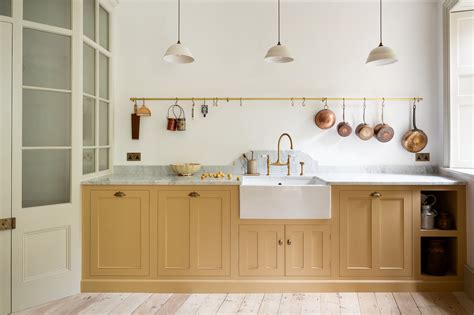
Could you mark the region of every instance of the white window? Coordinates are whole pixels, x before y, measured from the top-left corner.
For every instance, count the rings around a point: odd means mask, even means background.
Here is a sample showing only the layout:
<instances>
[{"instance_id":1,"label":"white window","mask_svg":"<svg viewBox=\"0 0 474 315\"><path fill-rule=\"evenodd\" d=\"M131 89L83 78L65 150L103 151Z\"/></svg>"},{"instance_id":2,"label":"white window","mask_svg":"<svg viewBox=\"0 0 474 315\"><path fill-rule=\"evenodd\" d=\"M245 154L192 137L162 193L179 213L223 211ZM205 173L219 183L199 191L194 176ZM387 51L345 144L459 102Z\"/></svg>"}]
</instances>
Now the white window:
<instances>
[{"instance_id":1,"label":"white window","mask_svg":"<svg viewBox=\"0 0 474 315\"><path fill-rule=\"evenodd\" d=\"M470 168L474 168L474 11L468 10L469 11L452 12L450 18L450 167Z\"/></svg>"},{"instance_id":2,"label":"white window","mask_svg":"<svg viewBox=\"0 0 474 315\"><path fill-rule=\"evenodd\" d=\"M110 115L111 111L110 104L110 59L111 57L109 35L110 31L110 21L109 12L99 4L99 0L84 0L83 3L83 175L107 171L111 167L110 163L111 159L110 154L111 147L110 142Z\"/></svg>"}]
</instances>

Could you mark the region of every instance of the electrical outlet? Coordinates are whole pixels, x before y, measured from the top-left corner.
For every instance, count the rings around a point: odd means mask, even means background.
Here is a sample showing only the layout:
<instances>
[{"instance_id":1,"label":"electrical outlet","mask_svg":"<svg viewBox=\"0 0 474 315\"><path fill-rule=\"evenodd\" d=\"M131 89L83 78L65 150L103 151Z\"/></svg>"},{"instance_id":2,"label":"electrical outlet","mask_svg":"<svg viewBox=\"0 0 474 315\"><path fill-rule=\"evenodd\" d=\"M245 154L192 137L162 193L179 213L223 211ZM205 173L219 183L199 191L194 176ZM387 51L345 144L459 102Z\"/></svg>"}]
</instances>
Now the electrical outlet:
<instances>
[{"instance_id":1,"label":"electrical outlet","mask_svg":"<svg viewBox=\"0 0 474 315\"><path fill-rule=\"evenodd\" d=\"M425 162L430 161L430 153L416 153L416 159L414 159L418 162Z\"/></svg>"},{"instance_id":2,"label":"electrical outlet","mask_svg":"<svg viewBox=\"0 0 474 315\"><path fill-rule=\"evenodd\" d=\"M127 161L141 161L141 153L137 152L128 152L127 155Z\"/></svg>"}]
</instances>

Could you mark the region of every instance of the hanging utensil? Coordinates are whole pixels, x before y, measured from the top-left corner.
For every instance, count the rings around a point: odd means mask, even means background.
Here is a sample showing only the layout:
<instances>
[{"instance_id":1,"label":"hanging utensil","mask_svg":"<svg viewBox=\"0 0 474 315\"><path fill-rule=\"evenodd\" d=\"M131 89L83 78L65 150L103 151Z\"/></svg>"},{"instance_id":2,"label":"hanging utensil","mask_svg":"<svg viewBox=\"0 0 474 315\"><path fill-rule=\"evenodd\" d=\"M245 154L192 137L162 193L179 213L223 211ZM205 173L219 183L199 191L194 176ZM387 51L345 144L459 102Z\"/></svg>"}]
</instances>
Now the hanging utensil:
<instances>
[{"instance_id":1,"label":"hanging utensil","mask_svg":"<svg viewBox=\"0 0 474 315\"><path fill-rule=\"evenodd\" d=\"M405 133L402 139L402 144L404 148L408 151L412 153L416 153L422 151L426 146L428 142L428 137L425 132L417 128L416 123L416 99L414 99L413 108L413 129Z\"/></svg>"},{"instance_id":2,"label":"hanging utensil","mask_svg":"<svg viewBox=\"0 0 474 315\"><path fill-rule=\"evenodd\" d=\"M329 109L327 103L327 98L324 99L325 102L324 109L319 111L316 115L315 118L315 124L321 129L328 129L332 127L335 123L336 119L334 112Z\"/></svg>"},{"instance_id":3,"label":"hanging utensil","mask_svg":"<svg viewBox=\"0 0 474 315\"><path fill-rule=\"evenodd\" d=\"M204 97L204 101L202 105L201 106L201 112L204 118L205 117L206 117L209 111L208 105L206 105L206 100Z\"/></svg>"},{"instance_id":4,"label":"hanging utensil","mask_svg":"<svg viewBox=\"0 0 474 315\"><path fill-rule=\"evenodd\" d=\"M195 113L195 102L193 97L192 99L192 107L191 116L194 121Z\"/></svg>"},{"instance_id":5,"label":"hanging utensil","mask_svg":"<svg viewBox=\"0 0 474 315\"><path fill-rule=\"evenodd\" d=\"M350 135L352 132L352 128L345 120L345 99L343 99L343 121L338 124L337 126L337 130L338 134L342 137L346 137Z\"/></svg>"},{"instance_id":6,"label":"hanging utensil","mask_svg":"<svg viewBox=\"0 0 474 315\"><path fill-rule=\"evenodd\" d=\"M180 112L178 117L176 121L177 127L176 131L185 131L186 129L186 123L185 112L183 108L181 106L177 105L175 105L179 108Z\"/></svg>"},{"instance_id":7,"label":"hanging utensil","mask_svg":"<svg viewBox=\"0 0 474 315\"><path fill-rule=\"evenodd\" d=\"M366 100L364 97L363 108L363 123L359 124L357 127L355 132L358 137L362 140L366 141L373 137L374 132L373 128L366 123L366 118L365 120L366 112Z\"/></svg>"},{"instance_id":8,"label":"hanging utensil","mask_svg":"<svg viewBox=\"0 0 474 315\"><path fill-rule=\"evenodd\" d=\"M384 114L385 100L383 97L381 108L382 106L381 117L381 123L377 124L374 128L374 133L377 140L383 143L389 142L393 138L394 134L394 129L389 125L384 122Z\"/></svg>"},{"instance_id":9,"label":"hanging utensil","mask_svg":"<svg viewBox=\"0 0 474 315\"><path fill-rule=\"evenodd\" d=\"M176 131L177 129L177 120L178 118L175 111L175 107L179 105L177 105L177 99L175 103L175 104L170 106L168 110L167 123L167 130L172 131ZM171 114L172 112L174 117L171 116Z\"/></svg>"},{"instance_id":10,"label":"hanging utensil","mask_svg":"<svg viewBox=\"0 0 474 315\"><path fill-rule=\"evenodd\" d=\"M137 103L135 99L134 104L134 111L131 115L131 123L132 139L134 140L138 140L139 138L140 120L140 116L137 115Z\"/></svg>"}]
</instances>

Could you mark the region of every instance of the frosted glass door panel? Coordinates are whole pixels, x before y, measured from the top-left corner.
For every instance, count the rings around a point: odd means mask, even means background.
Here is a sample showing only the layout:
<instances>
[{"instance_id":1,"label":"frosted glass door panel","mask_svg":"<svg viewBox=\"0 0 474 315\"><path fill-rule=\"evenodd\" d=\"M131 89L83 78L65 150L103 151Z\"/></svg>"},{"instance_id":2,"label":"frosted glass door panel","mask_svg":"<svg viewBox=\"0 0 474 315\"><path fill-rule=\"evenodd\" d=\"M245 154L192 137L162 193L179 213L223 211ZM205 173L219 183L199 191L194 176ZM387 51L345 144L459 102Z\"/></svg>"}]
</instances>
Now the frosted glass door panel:
<instances>
[{"instance_id":1,"label":"frosted glass door panel","mask_svg":"<svg viewBox=\"0 0 474 315\"><path fill-rule=\"evenodd\" d=\"M70 37L29 29L24 29L23 45L23 84L29 86L71 90L71 41Z\"/></svg>"},{"instance_id":2,"label":"frosted glass door panel","mask_svg":"<svg viewBox=\"0 0 474 315\"><path fill-rule=\"evenodd\" d=\"M12 3L11 0L0 0L0 15L9 16L11 16L11 7Z\"/></svg>"},{"instance_id":3,"label":"frosted glass door panel","mask_svg":"<svg viewBox=\"0 0 474 315\"><path fill-rule=\"evenodd\" d=\"M71 94L67 93L23 89L23 94L23 146L71 146Z\"/></svg>"},{"instance_id":4,"label":"frosted glass door panel","mask_svg":"<svg viewBox=\"0 0 474 315\"><path fill-rule=\"evenodd\" d=\"M71 29L71 0L23 0L24 19L35 22L59 27L64 28Z\"/></svg>"},{"instance_id":5,"label":"frosted glass door panel","mask_svg":"<svg viewBox=\"0 0 474 315\"><path fill-rule=\"evenodd\" d=\"M46 150L23 150L22 177L22 208L65 203L70 203L70 150L61 149L53 150L44 149Z\"/></svg>"},{"instance_id":6,"label":"frosted glass door panel","mask_svg":"<svg viewBox=\"0 0 474 315\"><path fill-rule=\"evenodd\" d=\"M95 171L95 149L84 149L83 152L83 173L84 175L88 174L96 172Z\"/></svg>"},{"instance_id":7,"label":"frosted glass door panel","mask_svg":"<svg viewBox=\"0 0 474 315\"><path fill-rule=\"evenodd\" d=\"M83 101L83 146L95 146L95 100L84 96Z\"/></svg>"},{"instance_id":8,"label":"frosted glass door panel","mask_svg":"<svg viewBox=\"0 0 474 315\"><path fill-rule=\"evenodd\" d=\"M108 103L101 101L99 103L99 144L100 146L104 146L109 144L109 132L108 134L109 128L108 124L109 108L108 110L109 105Z\"/></svg>"},{"instance_id":9,"label":"frosted glass door panel","mask_svg":"<svg viewBox=\"0 0 474 315\"><path fill-rule=\"evenodd\" d=\"M102 54L99 54L99 94L100 98L107 99L109 99L109 58Z\"/></svg>"},{"instance_id":10,"label":"frosted glass door panel","mask_svg":"<svg viewBox=\"0 0 474 315\"><path fill-rule=\"evenodd\" d=\"M84 43L84 48L83 53L84 57L83 68L83 79L84 93L91 95L96 95L95 92L95 50L91 47L85 44Z\"/></svg>"},{"instance_id":11,"label":"frosted glass door panel","mask_svg":"<svg viewBox=\"0 0 474 315\"><path fill-rule=\"evenodd\" d=\"M109 149L99 149L99 171L103 171L108 169L109 167Z\"/></svg>"},{"instance_id":12,"label":"frosted glass door panel","mask_svg":"<svg viewBox=\"0 0 474 315\"><path fill-rule=\"evenodd\" d=\"M99 44L106 49L109 50L109 14L105 9L100 6L99 13Z\"/></svg>"},{"instance_id":13,"label":"frosted glass door panel","mask_svg":"<svg viewBox=\"0 0 474 315\"><path fill-rule=\"evenodd\" d=\"M83 31L86 36L95 41L95 0L83 0Z\"/></svg>"}]
</instances>

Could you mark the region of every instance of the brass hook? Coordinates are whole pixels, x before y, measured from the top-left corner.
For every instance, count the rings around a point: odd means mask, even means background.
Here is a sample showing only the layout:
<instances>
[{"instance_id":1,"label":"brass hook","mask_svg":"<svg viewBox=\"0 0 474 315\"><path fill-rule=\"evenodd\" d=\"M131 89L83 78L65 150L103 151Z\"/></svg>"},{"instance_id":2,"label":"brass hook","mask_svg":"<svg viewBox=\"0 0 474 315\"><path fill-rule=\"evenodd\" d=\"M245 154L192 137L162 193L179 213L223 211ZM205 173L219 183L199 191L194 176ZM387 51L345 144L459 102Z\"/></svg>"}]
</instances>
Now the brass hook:
<instances>
[{"instance_id":1,"label":"brass hook","mask_svg":"<svg viewBox=\"0 0 474 315\"><path fill-rule=\"evenodd\" d=\"M242 96L240 99L240 105L242 108L243 104L242 101Z\"/></svg>"},{"instance_id":2,"label":"brass hook","mask_svg":"<svg viewBox=\"0 0 474 315\"><path fill-rule=\"evenodd\" d=\"M175 105L178 105L178 97L176 97L175 100Z\"/></svg>"},{"instance_id":3,"label":"brass hook","mask_svg":"<svg viewBox=\"0 0 474 315\"><path fill-rule=\"evenodd\" d=\"M306 103L306 99L307 98L303 97L302 106L306 106L305 101Z\"/></svg>"},{"instance_id":4,"label":"brass hook","mask_svg":"<svg viewBox=\"0 0 474 315\"><path fill-rule=\"evenodd\" d=\"M328 107L327 102L328 98L326 97L324 98L325 106L324 104L324 109L327 109Z\"/></svg>"},{"instance_id":5,"label":"brass hook","mask_svg":"<svg viewBox=\"0 0 474 315\"><path fill-rule=\"evenodd\" d=\"M291 106L294 106L294 99L292 96L291 101Z\"/></svg>"}]
</instances>

